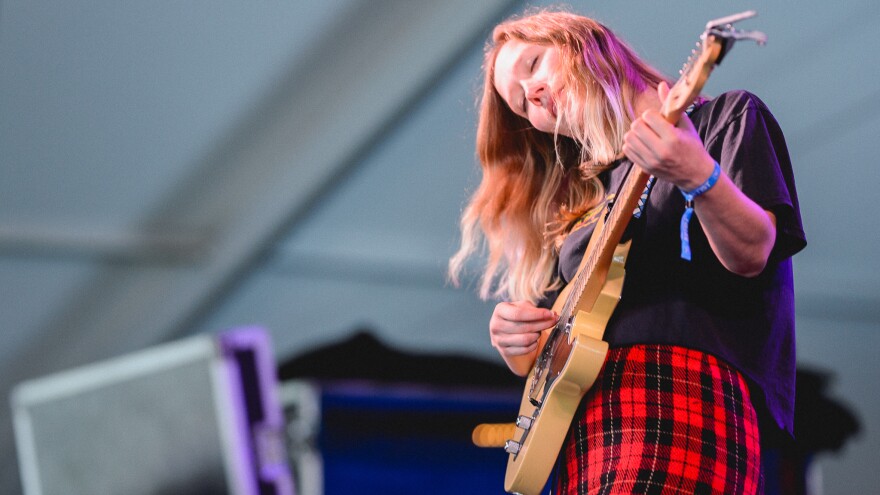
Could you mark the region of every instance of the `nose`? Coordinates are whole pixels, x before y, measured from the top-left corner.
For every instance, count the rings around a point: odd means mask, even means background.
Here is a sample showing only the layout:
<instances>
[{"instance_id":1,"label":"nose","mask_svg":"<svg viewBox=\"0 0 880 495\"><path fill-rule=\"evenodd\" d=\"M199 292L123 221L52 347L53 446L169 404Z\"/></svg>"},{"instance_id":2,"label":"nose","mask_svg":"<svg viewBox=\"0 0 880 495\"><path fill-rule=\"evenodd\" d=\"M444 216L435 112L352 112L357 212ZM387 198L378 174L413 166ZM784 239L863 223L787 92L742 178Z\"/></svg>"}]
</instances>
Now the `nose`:
<instances>
[{"instance_id":1,"label":"nose","mask_svg":"<svg viewBox=\"0 0 880 495\"><path fill-rule=\"evenodd\" d=\"M547 93L548 89L545 83L541 82L529 82L531 83L526 83L525 94L528 101L533 104L543 106L545 96Z\"/></svg>"}]
</instances>

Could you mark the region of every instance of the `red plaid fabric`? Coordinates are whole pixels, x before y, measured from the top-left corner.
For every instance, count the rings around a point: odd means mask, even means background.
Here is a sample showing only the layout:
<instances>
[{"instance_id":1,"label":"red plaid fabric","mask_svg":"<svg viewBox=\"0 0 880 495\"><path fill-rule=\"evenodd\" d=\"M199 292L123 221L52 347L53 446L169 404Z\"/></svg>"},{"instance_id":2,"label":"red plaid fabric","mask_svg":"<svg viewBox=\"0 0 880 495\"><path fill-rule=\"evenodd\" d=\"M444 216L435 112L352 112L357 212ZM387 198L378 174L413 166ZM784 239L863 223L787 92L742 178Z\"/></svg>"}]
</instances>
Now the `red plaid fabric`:
<instances>
[{"instance_id":1,"label":"red plaid fabric","mask_svg":"<svg viewBox=\"0 0 880 495\"><path fill-rule=\"evenodd\" d=\"M760 494L760 454L757 418L751 403L746 383L738 372L712 355L675 346L644 345L611 350L596 383L583 399L559 457L554 494Z\"/></svg>"}]
</instances>

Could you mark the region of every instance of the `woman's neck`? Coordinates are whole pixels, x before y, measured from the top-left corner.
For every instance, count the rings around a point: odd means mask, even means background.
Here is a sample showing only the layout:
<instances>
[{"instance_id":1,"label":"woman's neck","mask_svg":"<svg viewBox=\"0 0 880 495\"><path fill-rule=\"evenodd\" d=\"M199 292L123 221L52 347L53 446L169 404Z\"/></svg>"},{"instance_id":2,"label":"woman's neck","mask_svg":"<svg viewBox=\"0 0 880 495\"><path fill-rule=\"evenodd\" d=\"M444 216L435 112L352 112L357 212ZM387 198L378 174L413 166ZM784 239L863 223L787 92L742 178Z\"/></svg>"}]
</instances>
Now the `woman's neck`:
<instances>
[{"instance_id":1,"label":"woman's neck","mask_svg":"<svg viewBox=\"0 0 880 495\"><path fill-rule=\"evenodd\" d=\"M661 103L655 87L648 87L636 96L634 104L635 117L641 116L646 110L655 109L659 110L661 107Z\"/></svg>"}]
</instances>

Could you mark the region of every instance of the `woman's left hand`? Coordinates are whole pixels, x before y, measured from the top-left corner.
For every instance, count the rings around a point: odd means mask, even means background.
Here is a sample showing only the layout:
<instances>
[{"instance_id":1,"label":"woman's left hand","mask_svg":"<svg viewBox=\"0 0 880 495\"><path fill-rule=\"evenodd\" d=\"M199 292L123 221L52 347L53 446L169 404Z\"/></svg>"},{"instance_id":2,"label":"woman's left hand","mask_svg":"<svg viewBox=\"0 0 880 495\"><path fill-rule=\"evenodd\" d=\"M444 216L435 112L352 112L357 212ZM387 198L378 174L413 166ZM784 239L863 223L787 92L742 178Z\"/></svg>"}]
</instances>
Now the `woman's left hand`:
<instances>
[{"instance_id":1,"label":"woman's left hand","mask_svg":"<svg viewBox=\"0 0 880 495\"><path fill-rule=\"evenodd\" d=\"M623 151L634 163L650 174L674 184L683 190L691 190L697 187L711 175L714 167L714 161L706 151L700 138L690 120L683 114L676 125L670 124L658 110L652 109L644 112L632 124L624 139ZM660 102L665 101L669 89L665 82L661 82L657 89Z\"/></svg>"}]
</instances>

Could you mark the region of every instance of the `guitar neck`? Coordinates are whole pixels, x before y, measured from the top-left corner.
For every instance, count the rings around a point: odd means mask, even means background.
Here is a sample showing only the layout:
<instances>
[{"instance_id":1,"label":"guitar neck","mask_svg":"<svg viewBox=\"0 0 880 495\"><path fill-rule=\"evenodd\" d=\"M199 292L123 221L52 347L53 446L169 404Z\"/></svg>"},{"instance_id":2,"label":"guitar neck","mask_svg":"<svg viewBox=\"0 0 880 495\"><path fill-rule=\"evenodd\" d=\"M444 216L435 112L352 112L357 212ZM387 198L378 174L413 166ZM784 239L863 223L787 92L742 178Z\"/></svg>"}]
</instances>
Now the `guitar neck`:
<instances>
[{"instance_id":1,"label":"guitar neck","mask_svg":"<svg viewBox=\"0 0 880 495\"><path fill-rule=\"evenodd\" d=\"M634 163L622 187L614 200L614 204L599 232L599 237L594 249L587 253L582 270L578 273L569 299L563 311L570 316L575 307L589 311L603 286L616 247L619 243L649 179L649 175ZM677 124L684 110L690 106L711 72L712 66L701 67L701 72L684 74L669 91L669 94L660 110L661 115L671 124Z\"/></svg>"},{"instance_id":2,"label":"guitar neck","mask_svg":"<svg viewBox=\"0 0 880 495\"><path fill-rule=\"evenodd\" d=\"M638 205L639 198L647 185L650 176L639 167L633 165L611 208L606 219L594 234L599 236L593 249L587 253L582 268L573 281L573 287L563 311L565 315L572 315L574 308L590 311L604 284L616 247L620 242L634 210Z\"/></svg>"}]
</instances>

